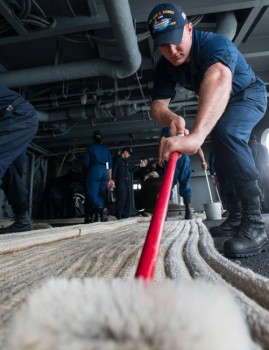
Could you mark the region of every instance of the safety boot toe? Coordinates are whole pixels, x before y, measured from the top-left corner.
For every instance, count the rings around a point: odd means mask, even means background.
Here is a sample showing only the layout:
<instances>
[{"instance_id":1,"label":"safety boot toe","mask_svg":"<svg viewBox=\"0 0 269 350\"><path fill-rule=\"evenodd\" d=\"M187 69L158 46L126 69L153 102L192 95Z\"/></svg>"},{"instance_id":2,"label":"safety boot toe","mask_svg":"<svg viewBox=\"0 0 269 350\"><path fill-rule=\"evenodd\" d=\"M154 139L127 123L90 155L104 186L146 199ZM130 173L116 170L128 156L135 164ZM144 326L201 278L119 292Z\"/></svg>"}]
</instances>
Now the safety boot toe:
<instances>
[{"instance_id":1,"label":"safety boot toe","mask_svg":"<svg viewBox=\"0 0 269 350\"><path fill-rule=\"evenodd\" d=\"M269 246L269 240L265 229L255 230L255 237L250 238L239 234L235 237L225 242L223 247L224 255L227 257L232 257L237 258L254 256L264 251L268 250Z\"/></svg>"}]
</instances>

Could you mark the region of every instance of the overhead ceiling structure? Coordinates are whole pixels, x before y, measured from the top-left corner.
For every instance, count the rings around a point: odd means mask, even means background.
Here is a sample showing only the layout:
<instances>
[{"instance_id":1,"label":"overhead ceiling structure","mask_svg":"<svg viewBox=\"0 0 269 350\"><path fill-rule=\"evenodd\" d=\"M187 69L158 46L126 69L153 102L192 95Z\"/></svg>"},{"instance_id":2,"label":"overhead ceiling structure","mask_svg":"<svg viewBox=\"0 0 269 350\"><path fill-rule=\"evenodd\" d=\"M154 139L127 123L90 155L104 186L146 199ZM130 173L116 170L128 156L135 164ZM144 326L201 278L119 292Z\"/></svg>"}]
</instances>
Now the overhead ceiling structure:
<instances>
[{"instance_id":1,"label":"overhead ceiling structure","mask_svg":"<svg viewBox=\"0 0 269 350\"><path fill-rule=\"evenodd\" d=\"M138 154L151 156L155 154L161 127L151 119L149 108L151 91L153 84L154 68L159 56L153 49L153 43L147 27L147 16L151 9L161 1L150 0L57 0L1 0L0 5L0 83L18 91L34 105L39 112L40 126L33 144L52 153L66 152L73 148L84 147L91 142L92 130L100 129L103 133L105 143L112 149L117 149L125 145L135 148ZM201 30L217 32L228 36L239 48L256 73L268 84L269 80L269 13L268 9L269 1L222 0L185 0L179 2L196 28ZM197 106L197 95L179 87L171 108L186 118L187 126L191 127Z\"/></svg>"}]
</instances>

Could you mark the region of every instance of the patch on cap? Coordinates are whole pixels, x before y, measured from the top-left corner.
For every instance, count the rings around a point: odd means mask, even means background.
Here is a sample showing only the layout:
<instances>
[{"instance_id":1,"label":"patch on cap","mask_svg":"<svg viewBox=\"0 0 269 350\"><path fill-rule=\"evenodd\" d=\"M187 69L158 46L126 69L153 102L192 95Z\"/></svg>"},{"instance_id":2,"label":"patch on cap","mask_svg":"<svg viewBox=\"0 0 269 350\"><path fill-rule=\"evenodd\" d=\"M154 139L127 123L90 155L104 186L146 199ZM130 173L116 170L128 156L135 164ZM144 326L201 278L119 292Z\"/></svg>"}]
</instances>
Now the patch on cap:
<instances>
[{"instance_id":1,"label":"patch on cap","mask_svg":"<svg viewBox=\"0 0 269 350\"><path fill-rule=\"evenodd\" d=\"M164 3L156 6L151 12L148 19L148 24L152 37L154 40L155 47L168 43L179 44L182 38L184 27L188 21L187 17L182 8L177 5L168 3ZM178 33L174 32L176 29ZM166 34L165 37L161 35Z\"/></svg>"}]
</instances>

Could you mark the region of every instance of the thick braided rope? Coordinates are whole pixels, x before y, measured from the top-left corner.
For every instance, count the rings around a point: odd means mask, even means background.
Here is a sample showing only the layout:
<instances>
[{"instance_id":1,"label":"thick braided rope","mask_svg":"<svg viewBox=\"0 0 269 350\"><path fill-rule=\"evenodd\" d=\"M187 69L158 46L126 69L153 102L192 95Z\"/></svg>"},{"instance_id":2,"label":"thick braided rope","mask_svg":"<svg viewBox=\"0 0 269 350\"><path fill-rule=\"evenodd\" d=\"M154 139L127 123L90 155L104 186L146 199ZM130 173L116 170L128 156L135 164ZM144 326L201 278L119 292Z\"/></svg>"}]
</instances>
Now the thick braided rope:
<instances>
[{"instance_id":1,"label":"thick braided rope","mask_svg":"<svg viewBox=\"0 0 269 350\"><path fill-rule=\"evenodd\" d=\"M131 219L105 223L99 223L88 225L76 225L69 227L28 232L0 237L1 248L0 253L1 270L0 275L1 290L0 295L0 344L4 334L5 328L11 317L18 307L34 289L39 287L47 278L54 277L75 278L93 277L112 278L118 276L124 279L133 279L149 225L149 218L131 218ZM269 336L268 327L269 323L268 308L268 280L256 274L233 263L219 254L214 247L213 241L207 229L203 224L201 219L188 221L184 220L166 221L163 234L154 280L158 282L166 278L179 279L193 279L200 278L228 286L232 291L246 316L247 321L253 337L257 343L262 344L264 349L269 349Z\"/></svg>"},{"instance_id":2,"label":"thick braided rope","mask_svg":"<svg viewBox=\"0 0 269 350\"><path fill-rule=\"evenodd\" d=\"M194 275L205 278L213 278L213 283L223 283L227 285L235 296L239 303L246 317L253 339L265 349L269 349L269 312L263 308L245 294L240 289L242 282L239 276L243 273L245 281L249 289L252 285L247 283L247 276L249 275L250 280L253 279L254 275L258 278L260 277L249 270L241 268L237 269L235 264L221 256L214 248L214 243L206 227L197 219L195 230L191 233L197 238L193 238L194 244L191 244L191 240L188 242L193 250L189 255L193 262L191 265ZM203 255L204 253L208 257L208 251L213 251L214 260L218 260L222 261L222 268L218 267L218 271L214 271L207 263ZM267 290L259 290L259 298L263 300L266 298ZM201 256L198 248L198 244L201 251ZM255 290L257 290L257 286L255 283ZM247 294L252 295L253 291ZM200 242L198 237L200 232ZM195 262L193 259L195 256Z\"/></svg>"},{"instance_id":3,"label":"thick braided rope","mask_svg":"<svg viewBox=\"0 0 269 350\"><path fill-rule=\"evenodd\" d=\"M70 239L81 236L89 234L97 234L102 231L108 231L120 229L125 226L126 226L126 222L122 221L112 221L104 223L94 223L90 225L75 225L64 227L53 228L16 233L11 233L3 235L0 235L0 254L5 254L10 253L21 250L28 249L28 248L55 242L60 241L66 239ZM137 223L142 222L148 222L150 218L142 218L136 217L128 219L129 228Z\"/></svg>"}]
</instances>

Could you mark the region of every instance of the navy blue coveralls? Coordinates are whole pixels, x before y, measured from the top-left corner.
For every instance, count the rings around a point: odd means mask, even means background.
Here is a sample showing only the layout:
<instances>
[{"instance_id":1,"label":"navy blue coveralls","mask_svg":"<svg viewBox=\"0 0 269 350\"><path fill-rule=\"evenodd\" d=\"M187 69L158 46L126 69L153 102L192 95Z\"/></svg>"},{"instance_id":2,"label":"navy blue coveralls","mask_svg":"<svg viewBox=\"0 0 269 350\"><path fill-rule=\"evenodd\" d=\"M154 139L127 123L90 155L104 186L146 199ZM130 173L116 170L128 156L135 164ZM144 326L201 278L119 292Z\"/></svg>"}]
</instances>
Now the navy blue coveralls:
<instances>
[{"instance_id":1,"label":"navy blue coveralls","mask_svg":"<svg viewBox=\"0 0 269 350\"><path fill-rule=\"evenodd\" d=\"M28 192L23 180L23 167L26 157L26 150L36 133L38 126L38 118L37 113L33 106L27 101L24 100L18 93L0 85L0 183L5 195L15 214L21 214L28 210Z\"/></svg>"},{"instance_id":2,"label":"navy blue coveralls","mask_svg":"<svg viewBox=\"0 0 269 350\"><path fill-rule=\"evenodd\" d=\"M178 160L176 166L172 187L176 186L177 180L179 183L179 192L180 196L184 198L184 203L190 203L191 201L192 191L190 186L191 170L191 165L190 158L189 156L185 154L181 154L181 156ZM168 127L166 127L162 129L161 136L166 138L170 137L170 131Z\"/></svg>"},{"instance_id":3,"label":"navy blue coveralls","mask_svg":"<svg viewBox=\"0 0 269 350\"><path fill-rule=\"evenodd\" d=\"M112 159L110 151L105 145L101 144L94 144L87 147L83 159L83 166L86 172L86 177L85 194L86 198L90 203L93 210L104 207L104 193L108 179L108 169L112 169Z\"/></svg>"},{"instance_id":4,"label":"navy blue coveralls","mask_svg":"<svg viewBox=\"0 0 269 350\"><path fill-rule=\"evenodd\" d=\"M241 198L255 197L260 195L260 190L257 183L258 173L248 143L252 129L262 118L266 110L267 104L266 88L264 83L254 73L234 44L229 39L224 36L206 32L201 32L193 29L193 40L190 55L190 63L178 66L174 66L162 56L159 60L156 67L154 89L153 88L152 100L173 99L176 93L175 88L177 84L181 85L187 89L196 92L199 96L199 88L206 70L215 63L220 62L230 68L232 75L232 89L229 102L222 116L217 123L211 133L211 140L216 158L216 165L233 184L237 195Z\"/></svg>"},{"instance_id":5,"label":"navy blue coveralls","mask_svg":"<svg viewBox=\"0 0 269 350\"><path fill-rule=\"evenodd\" d=\"M116 159L115 164L113 171L113 178L115 182L116 187L117 207L117 211L116 215L118 219L124 218L128 218L130 215L131 202L130 187L130 176L129 169L128 160L119 155Z\"/></svg>"},{"instance_id":6,"label":"navy blue coveralls","mask_svg":"<svg viewBox=\"0 0 269 350\"><path fill-rule=\"evenodd\" d=\"M260 188L262 192L260 196L260 199L263 204L264 198L264 193L266 177L267 174L269 169L269 157L267 147L253 139L249 139L249 146L252 152L253 157L256 167L258 170L259 174L258 183Z\"/></svg>"}]
</instances>

